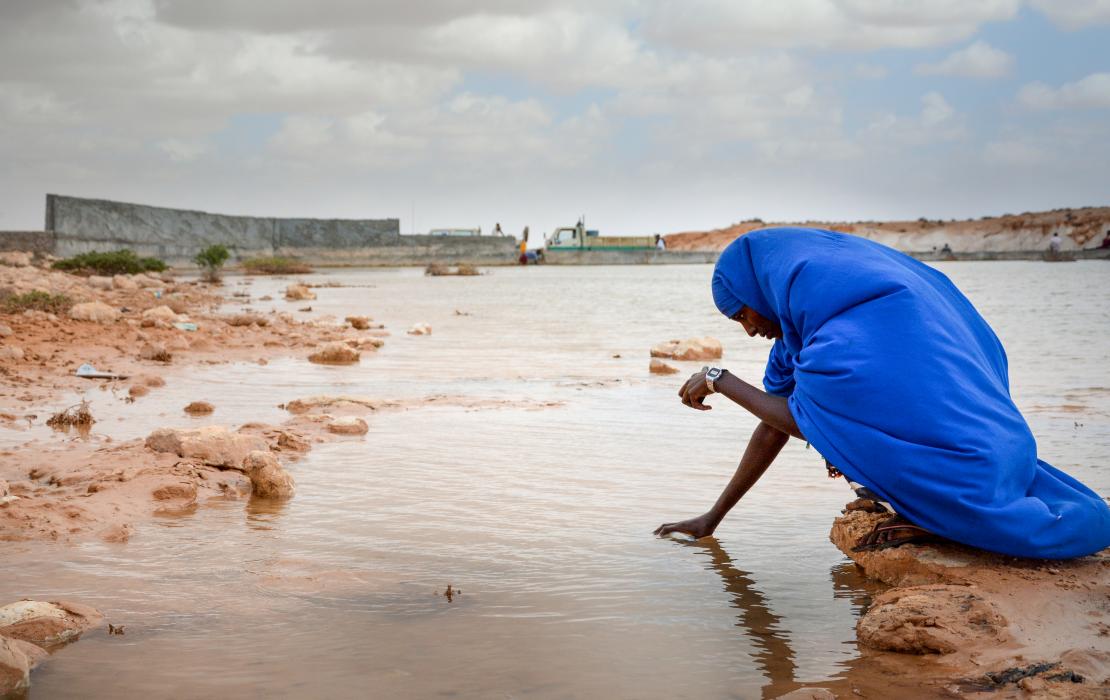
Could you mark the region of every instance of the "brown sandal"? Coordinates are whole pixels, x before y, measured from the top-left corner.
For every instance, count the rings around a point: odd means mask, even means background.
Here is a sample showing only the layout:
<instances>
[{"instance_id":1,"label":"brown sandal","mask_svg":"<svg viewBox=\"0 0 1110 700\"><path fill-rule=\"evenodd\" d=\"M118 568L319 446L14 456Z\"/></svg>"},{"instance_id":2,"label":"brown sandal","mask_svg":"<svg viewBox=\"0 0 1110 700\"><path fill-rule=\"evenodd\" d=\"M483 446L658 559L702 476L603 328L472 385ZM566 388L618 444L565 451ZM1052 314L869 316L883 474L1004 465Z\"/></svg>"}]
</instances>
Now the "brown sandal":
<instances>
[{"instance_id":1,"label":"brown sandal","mask_svg":"<svg viewBox=\"0 0 1110 700\"><path fill-rule=\"evenodd\" d=\"M925 529L911 523L900 515L895 516L877 523L870 533L859 540L852 550L854 552L877 551L913 543L918 544L938 541L938 537ZM911 534L898 537L892 534L899 531L905 531Z\"/></svg>"}]
</instances>

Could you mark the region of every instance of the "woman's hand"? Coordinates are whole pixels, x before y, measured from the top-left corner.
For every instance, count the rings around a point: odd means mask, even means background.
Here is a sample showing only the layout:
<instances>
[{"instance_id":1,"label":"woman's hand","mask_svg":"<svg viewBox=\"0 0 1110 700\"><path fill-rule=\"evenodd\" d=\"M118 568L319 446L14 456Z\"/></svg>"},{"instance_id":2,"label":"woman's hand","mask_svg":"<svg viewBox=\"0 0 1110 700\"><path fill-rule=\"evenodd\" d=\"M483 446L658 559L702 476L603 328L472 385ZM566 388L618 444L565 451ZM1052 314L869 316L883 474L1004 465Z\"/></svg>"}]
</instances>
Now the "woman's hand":
<instances>
[{"instance_id":1,"label":"woman's hand","mask_svg":"<svg viewBox=\"0 0 1110 700\"><path fill-rule=\"evenodd\" d=\"M683 404L695 409L704 411L711 410L712 407L704 404L703 401L710 393L705 376L708 368L704 366L701 371L693 374L684 384L678 392Z\"/></svg>"},{"instance_id":2,"label":"woman's hand","mask_svg":"<svg viewBox=\"0 0 1110 700\"><path fill-rule=\"evenodd\" d=\"M718 522L707 513L698 517L674 523L665 523L657 528L654 532L654 534L661 537L669 534L673 532L679 532L684 533L698 539L712 535L718 523Z\"/></svg>"}]
</instances>

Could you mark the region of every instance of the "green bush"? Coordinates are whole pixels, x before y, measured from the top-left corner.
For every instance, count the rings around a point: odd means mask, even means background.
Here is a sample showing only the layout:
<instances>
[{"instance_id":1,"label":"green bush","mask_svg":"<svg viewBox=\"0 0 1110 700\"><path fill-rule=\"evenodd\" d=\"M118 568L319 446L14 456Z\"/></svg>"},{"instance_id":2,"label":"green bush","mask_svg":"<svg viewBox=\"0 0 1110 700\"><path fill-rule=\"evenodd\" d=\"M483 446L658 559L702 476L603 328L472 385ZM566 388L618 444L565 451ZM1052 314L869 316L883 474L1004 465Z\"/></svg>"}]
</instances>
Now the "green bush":
<instances>
[{"instance_id":1,"label":"green bush","mask_svg":"<svg viewBox=\"0 0 1110 700\"><path fill-rule=\"evenodd\" d=\"M20 313L30 310L37 310L59 314L68 311L73 304L72 300L64 294L52 294L41 290L37 290L21 294L14 294L7 290L0 291L0 307L6 313Z\"/></svg>"},{"instance_id":2,"label":"green bush","mask_svg":"<svg viewBox=\"0 0 1110 700\"><path fill-rule=\"evenodd\" d=\"M95 251L81 254L65 259L57 261L53 264L53 269L77 273L105 275L126 274L135 274L145 272L161 272L168 268L162 260L150 257L140 258L132 251L127 249L117 251L103 252Z\"/></svg>"},{"instance_id":3,"label":"green bush","mask_svg":"<svg viewBox=\"0 0 1110 700\"><path fill-rule=\"evenodd\" d=\"M197 254L194 258L194 262L203 269L204 278L210 281L218 281L220 271L230 256L228 249L222 245L216 244L208 247Z\"/></svg>"},{"instance_id":4,"label":"green bush","mask_svg":"<svg viewBox=\"0 0 1110 700\"><path fill-rule=\"evenodd\" d=\"M244 270L249 274L271 274L275 275L288 274L306 274L312 272L312 268L306 264L294 258L273 256L274 257L261 257L244 260L240 263Z\"/></svg>"}]
</instances>

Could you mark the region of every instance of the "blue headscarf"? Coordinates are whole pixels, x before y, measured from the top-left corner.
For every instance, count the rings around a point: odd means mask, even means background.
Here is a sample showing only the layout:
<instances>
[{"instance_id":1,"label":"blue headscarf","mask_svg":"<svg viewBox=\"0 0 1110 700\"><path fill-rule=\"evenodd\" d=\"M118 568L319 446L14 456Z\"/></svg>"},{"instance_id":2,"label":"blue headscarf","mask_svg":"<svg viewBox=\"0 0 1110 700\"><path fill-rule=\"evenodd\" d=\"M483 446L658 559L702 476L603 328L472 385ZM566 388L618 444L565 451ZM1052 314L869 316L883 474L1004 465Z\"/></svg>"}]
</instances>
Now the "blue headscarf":
<instances>
[{"instance_id":1,"label":"blue headscarf","mask_svg":"<svg viewBox=\"0 0 1110 700\"><path fill-rule=\"evenodd\" d=\"M779 228L755 231L733 241L717 260L712 282L714 300L721 313L731 318L745 305L782 326L784 336L774 343L763 381L768 393L789 397L789 407L804 437L851 480L869 487L909 520L943 537L1009 555L1064 559L1110 547L1110 507L1085 485L1037 458L1036 440L1010 397L1007 360L999 339L962 293L940 272L890 248L850 235L816 229Z\"/></svg>"}]
</instances>

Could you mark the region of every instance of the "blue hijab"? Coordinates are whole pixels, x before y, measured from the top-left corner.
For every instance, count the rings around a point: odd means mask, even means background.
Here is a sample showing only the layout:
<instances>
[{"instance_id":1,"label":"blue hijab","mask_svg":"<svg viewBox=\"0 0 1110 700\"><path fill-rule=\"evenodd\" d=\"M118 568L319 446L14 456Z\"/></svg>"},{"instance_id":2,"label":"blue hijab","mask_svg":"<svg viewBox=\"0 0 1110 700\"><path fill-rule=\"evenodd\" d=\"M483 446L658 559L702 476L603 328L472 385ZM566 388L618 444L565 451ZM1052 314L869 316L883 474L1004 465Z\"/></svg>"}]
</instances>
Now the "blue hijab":
<instances>
[{"instance_id":1,"label":"blue hijab","mask_svg":"<svg viewBox=\"0 0 1110 700\"><path fill-rule=\"evenodd\" d=\"M940 272L890 248L859 237L817 229L777 228L755 231L733 241L717 260L712 283L715 304L729 318L745 305L782 326L783 335L771 349L764 380L767 392L788 398L790 410L806 440L850 479L870 488L912 522L948 539L1014 556L1065 558L1089 554L1110 546L1110 507L1088 487L1037 458L1036 440L1010 397L1006 354L996 335L963 294Z\"/></svg>"}]
</instances>

